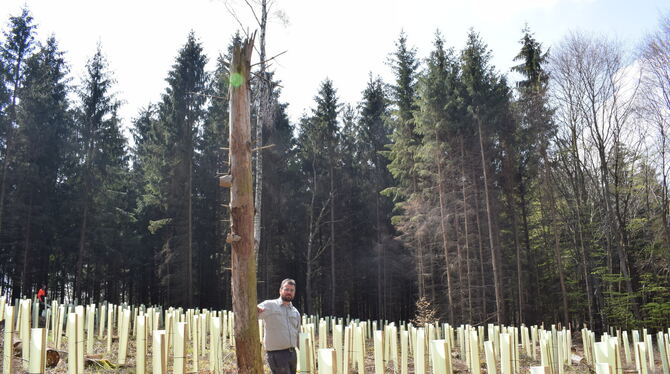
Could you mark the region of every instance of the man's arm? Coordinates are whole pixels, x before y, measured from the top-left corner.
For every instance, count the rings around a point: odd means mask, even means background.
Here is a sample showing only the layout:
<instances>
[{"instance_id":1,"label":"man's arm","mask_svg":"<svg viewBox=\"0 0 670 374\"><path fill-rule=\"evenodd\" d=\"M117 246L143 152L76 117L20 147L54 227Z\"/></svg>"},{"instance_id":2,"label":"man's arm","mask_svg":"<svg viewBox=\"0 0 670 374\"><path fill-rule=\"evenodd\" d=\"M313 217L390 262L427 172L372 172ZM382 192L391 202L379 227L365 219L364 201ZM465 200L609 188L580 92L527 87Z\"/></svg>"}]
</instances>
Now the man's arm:
<instances>
[{"instance_id":1,"label":"man's arm","mask_svg":"<svg viewBox=\"0 0 670 374\"><path fill-rule=\"evenodd\" d=\"M261 318L264 318L264 316L263 312L265 312L267 308L267 302L268 302L267 300L258 304L257 307L258 316Z\"/></svg>"}]
</instances>

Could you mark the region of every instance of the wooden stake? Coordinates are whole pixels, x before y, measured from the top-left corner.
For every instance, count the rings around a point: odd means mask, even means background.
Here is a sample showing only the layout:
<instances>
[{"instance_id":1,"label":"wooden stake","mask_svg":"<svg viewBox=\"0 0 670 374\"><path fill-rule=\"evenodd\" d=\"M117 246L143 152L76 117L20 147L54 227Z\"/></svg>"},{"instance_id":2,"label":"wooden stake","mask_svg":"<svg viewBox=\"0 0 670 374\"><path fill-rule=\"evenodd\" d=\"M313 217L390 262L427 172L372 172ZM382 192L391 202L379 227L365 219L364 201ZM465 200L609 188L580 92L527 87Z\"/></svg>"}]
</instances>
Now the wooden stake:
<instances>
[{"instance_id":1,"label":"wooden stake","mask_svg":"<svg viewBox=\"0 0 670 374\"><path fill-rule=\"evenodd\" d=\"M432 340L431 343L431 349L433 352L432 365L434 374L448 374L448 366L447 362L450 361L450 354L447 353L448 346L448 342L445 340Z\"/></svg>"},{"instance_id":2,"label":"wooden stake","mask_svg":"<svg viewBox=\"0 0 670 374\"><path fill-rule=\"evenodd\" d=\"M136 350L136 374L144 374L146 369L147 342L147 336L146 315L140 314L137 318Z\"/></svg>"},{"instance_id":3,"label":"wooden stake","mask_svg":"<svg viewBox=\"0 0 670 374\"><path fill-rule=\"evenodd\" d=\"M623 339L622 343L624 348L625 360L626 364L630 364L632 362L631 359L631 353L630 348L628 335L627 331L623 331L622 334L622 339Z\"/></svg>"},{"instance_id":4,"label":"wooden stake","mask_svg":"<svg viewBox=\"0 0 670 374\"><path fill-rule=\"evenodd\" d=\"M336 361L338 370L338 374L341 374L342 370L343 360L343 326L340 324L336 324L336 320L334 318L333 322L334 324L332 329L333 333L333 347L336 352Z\"/></svg>"},{"instance_id":5,"label":"wooden stake","mask_svg":"<svg viewBox=\"0 0 670 374\"><path fill-rule=\"evenodd\" d=\"M110 304L109 309L107 312L108 316L107 321L107 353L111 353L112 340L113 334L113 320L114 306Z\"/></svg>"},{"instance_id":6,"label":"wooden stake","mask_svg":"<svg viewBox=\"0 0 670 374\"><path fill-rule=\"evenodd\" d=\"M78 367L77 344L77 317L76 313L68 313L67 326L68 353L67 362L68 360L68 374L75 374L79 373Z\"/></svg>"},{"instance_id":7,"label":"wooden stake","mask_svg":"<svg viewBox=\"0 0 670 374\"><path fill-rule=\"evenodd\" d=\"M77 374L84 374L84 306L75 306L75 312L77 320L76 327L76 346L77 368Z\"/></svg>"},{"instance_id":8,"label":"wooden stake","mask_svg":"<svg viewBox=\"0 0 670 374\"><path fill-rule=\"evenodd\" d=\"M185 344L186 334L186 323L182 322L178 322L175 330L174 339L174 350L173 373L176 374L184 374L186 366L186 356Z\"/></svg>"},{"instance_id":9,"label":"wooden stake","mask_svg":"<svg viewBox=\"0 0 670 374\"><path fill-rule=\"evenodd\" d=\"M361 322L355 329L354 342L354 346L353 350L355 357L356 366L359 373L364 373L364 369L365 347L365 323Z\"/></svg>"},{"instance_id":10,"label":"wooden stake","mask_svg":"<svg viewBox=\"0 0 670 374\"><path fill-rule=\"evenodd\" d=\"M476 331L472 330L470 333L471 335L470 341L471 369L471 374L480 374L479 347L478 337Z\"/></svg>"},{"instance_id":11,"label":"wooden stake","mask_svg":"<svg viewBox=\"0 0 670 374\"><path fill-rule=\"evenodd\" d=\"M121 324L119 328L119 344L118 359L118 363L122 365L126 363L127 351L128 342L129 338L130 320L130 316L131 312L129 308L126 308L122 313Z\"/></svg>"},{"instance_id":12,"label":"wooden stake","mask_svg":"<svg viewBox=\"0 0 670 374\"><path fill-rule=\"evenodd\" d=\"M60 349L61 348L62 336L62 331L64 324L64 323L66 316L66 312L65 308L62 304L59 308L58 317L57 329L54 333L56 337L55 344L56 349Z\"/></svg>"},{"instance_id":13,"label":"wooden stake","mask_svg":"<svg viewBox=\"0 0 670 374\"><path fill-rule=\"evenodd\" d=\"M56 335L58 331L58 326L57 326L59 315L58 302L54 299L51 304L51 312L52 310L51 317L51 341L54 345L56 342Z\"/></svg>"},{"instance_id":14,"label":"wooden stake","mask_svg":"<svg viewBox=\"0 0 670 374\"><path fill-rule=\"evenodd\" d=\"M636 359L636 366L639 374L647 374L647 365L646 358L647 354L646 351L647 347L645 343L641 342L637 342L635 345L636 355L635 353Z\"/></svg>"},{"instance_id":15,"label":"wooden stake","mask_svg":"<svg viewBox=\"0 0 670 374\"><path fill-rule=\"evenodd\" d=\"M500 333L500 358L501 374L512 374L511 351L510 342L510 338L509 334L505 333Z\"/></svg>"},{"instance_id":16,"label":"wooden stake","mask_svg":"<svg viewBox=\"0 0 670 374\"><path fill-rule=\"evenodd\" d=\"M199 333L200 329L199 328L199 316L194 314L193 317L193 325L192 329L193 337L191 343L192 347L193 363L193 370L197 373L199 369Z\"/></svg>"},{"instance_id":17,"label":"wooden stake","mask_svg":"<svg viewBox=\"0 0 670 374\"><path fill-rule=\"evenodd\" d=\"M153 333L152 358L152 365L153 369L152 374L167 374L167 362L166 358L164 354L166 345L165 336L165 330L155 330Z\"/></svg>"},{"instance_id":18,"label":"wooden stake","mask_svg":"<svg viewBox=\"0 0 670 374\"><path fill-rule=\"evenodd\" d=\"M319 339L319 348L327 348L327 325L325 320L321 320L319 323L319 335L318 333Z\"/></svg>"},{"instance_id":19,"label":"wooden stake","mask_svg":"<svg viewBox=\"0 0 670 374\"><path fill-rule=\"evenodd\" d=\"M610 365L607 363L596 363L596 374L613 374Z\"/></svg>"},{"instance_id":20,"label":"wooden stake","mask_svg":"<svg viewBox=\"0 0 670 374\"><path fill-rule=\"evenodd\" d=\"M375 374L384 374L383 349L383 332L378 330L374 332L374 356L375 370ZM321 374L321 371L318 372Z\"/></svg>"},{"instance_id":21,"label":"wooden stake","mask_svg":"<svg viewBox=\"0 0 670 374\"><path fill-rule=\"evenodd\" d=\"M337 374L337 358L336 351L331 348L324 349L318 349L318 374Z\"/></svg>"},{"instance_id":22,"label":"wooden stake","mask_svg":"<svg viewBox=\"0 0 670 374\"><path fill-rule=\"evenodd\" d=\"M46 360L46 329L42 328L31 328L30 349L30 361L28 367L29 374L42 374L45 372Z\"/></svg>"},{"instance_id":23,"label":"wooden stake","mask_svg":"<svg viewBox=\"0 0 670 374\"><path fill-rule=\"evenodd\" d=\"M98 339L101 340L103 339L104 335L106 318L107 314L107 306L103 304L100 308L100 316L98 330L99 328L98 335Z\"/></svg>"},{"instance_id":24,"label":"wooden stake","mask_svg":"<svg viewBox=\"0 0 670 374\"><path fill-rule=\"evenodd\" d=\"M424 328L418 328L416 334L415 349L414 360L414 364L415 374L426 374L425 355L425 332Z\"/></svg>"},{"instance_id":25,"label":"wooden stake","mask_svg":"<svg viewBox=\"0 0 670 374\"><path fill-rule=\"evenodd\" d=\"M298 354L298 364L300 373L312 373L311 356L309 352L309 333L299 333L299 346L300 348Z\"/></svg>"},{"instance_id":26,"label":"wooden stake","mask_svg":"<svg viewBox=\"0 0 670 374\"><path fill-rule=\"evenodd\" d=\"M4 316L5 317L4 334L4 340L3 363L3 374L12 374L13 370L13 334L14 326L12 322L14 315L14 309L11 307L7 307Z\"/></svg>"},{"instance_id":27,"label":"wooden stake","mask_svg":"<svg viewBox=\"0 0 670 374\"><path fill-rule=\"evenodd\" d=\"M658 331L657 336L657 342L661 359L663 374L668 374L670 373L669 369L667 353L665 349L665 345L663 333Z\"/></svg>"},{"instance_id":28,"label":"wooden stake","mask_svg":"<svg viewBox=\"0 0 670 374\"><path fill-rule=\"evenodd\" d=\"M496 368L496 363L494 355L493 342L489 340L484 343L485 350L485 354L487 369L487 373L490 374L496 374L497 366Z\"/></svg>"},{"instance_id":29,"label":"wooden stake","mask_svg":"<svg viewBox=\"0 0 670 374\"><path fill-rule=\"evenodd\" d=\"M222 363L222 359L221 350L222 348L220 343L221 339L221 321L219 317L212 317L211 322L210 345L210 365L211 369L214 374L220 374L223 372Z\"/></svg>"},{"instance_id":30,"label":"wooden stake","mask_svg":"<svg viewBox=\"0 0 670 374\"><path fill-rule=\"evenodd\" d=\"M549 367L543 366L531 366L530 369L530 374L550 374L550 370Z\"/></svg>"},{"instance_id":31,"label":"wooden stake","mask_svg":"<svg viewBox=\"0 0 670 374\"><path fill-rule=\"evenodd\" d=\"M649 368L653 369L655 365L654 362L654 357L653 342L650 334L645 334L645 342L647 346L646 348L647 350L649 364Z\"/></svg>"},{"instance_id":32,"label":"wooden stake","mask_svg":"<svg viewBox=\"0 0 670 374\"><path fill-rule=\"evenodd\" d=\"M86 343L86 353L90 355L94 353L94 325L95 307L94 303L86 308L86 325L87 333L86 338L87 336Z\"/></svg>"},{"instance_id":33,"label":"wooden stake","mask_svg":"<svg viewBox=\"0 0 670 374\"><path fill-rule=\"evenodd\" d=\"M344 342L343 349L341 370L341 374L349 374L351 358L351 351L352 341L351 330L352 332L351 326L346 326L344 329Z\"/></svg>"},{"instance_id":34,"label":"wooden stake","mask_svg":"<svg viewBox=\"0 0 670 374\"><path fill-rule=\"evenodd\" d=\"M30 345L28 343L30 339L30 329L31 307L31 300L25 299L21 301L20 325L19 335L23 344L22 345L22 358L23 368L26 368L27 363L29 362L29 358L30 354L29 349Z\"/></svg>"}]
</instances>

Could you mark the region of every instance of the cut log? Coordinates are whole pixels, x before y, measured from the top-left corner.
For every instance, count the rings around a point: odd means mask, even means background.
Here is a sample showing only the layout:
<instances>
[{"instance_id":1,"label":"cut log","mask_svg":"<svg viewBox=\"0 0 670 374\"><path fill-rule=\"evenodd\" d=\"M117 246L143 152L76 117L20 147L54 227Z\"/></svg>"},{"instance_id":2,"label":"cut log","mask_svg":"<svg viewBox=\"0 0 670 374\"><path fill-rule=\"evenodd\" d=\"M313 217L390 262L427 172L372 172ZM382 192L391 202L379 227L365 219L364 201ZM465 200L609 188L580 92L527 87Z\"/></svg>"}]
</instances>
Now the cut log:
<instances>
[{"instance_id":1,"label":"cut log","mask_svg":"<svg viewBox=\"0 0 670 374\"><path fill-rule=\"evenodd\" d=\"M53 368L57 366L60 361L61 357L61 352L53 349L47 349L46 356L46 367L49 368Z\"/></svg>"}]
</instances>

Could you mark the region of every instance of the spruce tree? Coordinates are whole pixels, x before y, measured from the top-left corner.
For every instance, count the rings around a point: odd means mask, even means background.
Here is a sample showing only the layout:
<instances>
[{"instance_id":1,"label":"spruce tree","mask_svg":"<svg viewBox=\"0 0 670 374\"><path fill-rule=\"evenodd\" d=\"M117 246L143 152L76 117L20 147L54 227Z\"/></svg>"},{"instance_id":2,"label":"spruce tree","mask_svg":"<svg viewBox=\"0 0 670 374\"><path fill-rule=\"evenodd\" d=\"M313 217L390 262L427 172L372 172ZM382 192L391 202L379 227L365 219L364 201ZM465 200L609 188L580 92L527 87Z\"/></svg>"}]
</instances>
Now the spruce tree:
<instances>
[{"instance_id":1,"label":"spruce tree","mask_svg":"<svg viewBox=\"0 0 670 374\"><path fill-rule=\"evenodd\" d=\"M167 140L166 144L169 163L168 168L169 187L166 203L167 215L162 222L167 225L164 237L161 266L161 280L167 291L167 302L174 305L193 306L194 300L193 291L197 289L194 264L196 259L193 244L193 196L194 154L198 131L201 125L205 109L207 76L204 69L207 59L203 52L201 44L191 31L185 44L180 50L167 79L168 85L161 104L160 119L166 131Z\"/></svg>"},{"instance_id":2,"label":"spruce tree","mask_svg":"<svg viewBox=\"0 0 670 374\"><path fill-rule=\"evenodd\" d=\"M108 258L119 258L113 254L121 245L116 235L121 235L121 231L113 226L118 223L117 210L126 211L121 195L124 189L123 185L127 170L127 161L125 149L125 140L120 131L120 121L117 114L120 103L115 97L113 90L114 79L108 69L108 63L99 45L96 52L86 65L86 73L79 91L79 104L76 110L76 122L77 130L75 139L79 147L75 149L79 162L73 181L80 200L74 206L73 214L79 217L76 272L74 294L78 299L84 291L96 298L100 295L100 281L109 267ZM84 283L89 288L84 290Z\"/></svg>"},{"instance_id":3,"label":"spruce tree","mask_svg":"<svg viewBox=\"0 0 670 374\"><path fill-rule=\"evenodd\" d=\"M495 74L493 68L490 64L491 54L486 45L475 31L471 30L468 35L466 46L461 55L461 78L463 85L463 102L468 114L468 123L477 137L484 191L484 205L487 223L488 235L495 294L496 310L496 319L498 323L505 323L505 297L503 293L503 267L498 218L498 202L494 189L493 161L492 138L505 131L500 127L506 114L501 106L507 99L506 82Z\"/></svg>"},{"instance_id":4,"label":"spruce tree","mask_svg":"<svg viewBox=\"0 0 670 374\"><path fill-rule=\"evenodd\" d=\"M56 261L56 254L62 250L62 244L58 239L57 224L61 219L59 203L67 201L67 196L60 195L59 180L65 166L67 154L67 147L73 132L73 123L69 112L69 107L67 78L68 68L55 40L52 36L25 63L25 78L18 95L15 164L15 188L8 206L14 213L9 220L10 226L16 228L17 240L20 249L17 253L16 264L20 264L20 286L24 295L30 294L42 284L49 284L48 273L50 259ZM57 260L64 259L61 252Z\"/></svg>"},{"instance_id":5,"label":"spruce tree","mask_svg":"<svg viewBox=\"0 0 670 374\"><path fill-rule=\"evenodd\" d=\"M2 136L2 148L0 149L2 158L2 169L0 173L0 239L5 236L4 243L11 243L15 240L10 233L8 238L4 230L5 212L8 199L9 185L13 183L11 175L16 152L17 108L19 101L19 92L25 80L26 61L34 49L34 36L36 27L33 22L33 18L28 9L24 8L19 16L11 16L8 25L8 29L3 32L4 42L0 47L0 56L2 71L2 82L4 86L0 91L6 95L7 102L1 104L4 113L0 118L0 132ZM20 275L22 270L15 263L12 273L13 297L17 299L21 294ZM3 252L9 251L8 244L2 244Z\"/></svg>"}]
</instances>

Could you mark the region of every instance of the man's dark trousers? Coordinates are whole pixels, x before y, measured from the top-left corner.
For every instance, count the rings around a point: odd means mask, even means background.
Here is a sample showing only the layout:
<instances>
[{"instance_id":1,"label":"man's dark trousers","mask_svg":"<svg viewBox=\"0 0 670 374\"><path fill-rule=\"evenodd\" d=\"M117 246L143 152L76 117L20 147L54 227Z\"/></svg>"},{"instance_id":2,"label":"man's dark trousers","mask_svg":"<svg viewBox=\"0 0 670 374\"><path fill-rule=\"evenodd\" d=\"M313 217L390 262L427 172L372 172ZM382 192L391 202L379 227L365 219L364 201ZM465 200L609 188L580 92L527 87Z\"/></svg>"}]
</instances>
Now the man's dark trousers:
<instances>
[{"instance_id":1,"label":"man's dark trousers","mask_svg":"<svg viewBox=\"0 0 670 374\"><path fill-rule=\"evenodd\" d=\"M266 356L268 364L273 374L296 374L297 362L297 357L296 352L294 348L289 349L274 351L267 351L267 356Z\"/></svg>"}]
</instances>

